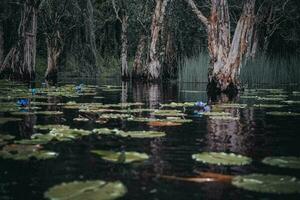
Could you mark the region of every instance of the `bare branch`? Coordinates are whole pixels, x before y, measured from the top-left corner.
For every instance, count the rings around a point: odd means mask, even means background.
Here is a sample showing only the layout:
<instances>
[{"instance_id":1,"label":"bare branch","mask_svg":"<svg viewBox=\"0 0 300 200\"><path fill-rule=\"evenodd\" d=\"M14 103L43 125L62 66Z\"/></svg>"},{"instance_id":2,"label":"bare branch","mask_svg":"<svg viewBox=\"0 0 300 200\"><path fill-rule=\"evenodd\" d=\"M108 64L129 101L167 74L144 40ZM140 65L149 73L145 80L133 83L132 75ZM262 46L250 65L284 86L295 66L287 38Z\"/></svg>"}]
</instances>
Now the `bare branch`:
<instances>
[{"instance_id":1,"label":"bare branch","mask_svg":"<svg viewBox=\"0 0 300 200\"><path fill-rule=\"evenodd\" d=\"M192 9L192 10L203 24L206 26L208 26L208 21L207 17L205 17L203 13L198 9L194 1L192 0L186 0L188 4L189 4Z\"/></svg>"},{"instance_id":2,"label":"bare branch","mask_svg":"<svg viewBox=\"0 0 300 200\"><path fill-rule=\"evenodd\" d=\"M117 19L121 22L122 22L122 20L119 15L119 9L117 9L116 5L115 0L112 0L112 5Z\"/></svg>"}]
</instances>

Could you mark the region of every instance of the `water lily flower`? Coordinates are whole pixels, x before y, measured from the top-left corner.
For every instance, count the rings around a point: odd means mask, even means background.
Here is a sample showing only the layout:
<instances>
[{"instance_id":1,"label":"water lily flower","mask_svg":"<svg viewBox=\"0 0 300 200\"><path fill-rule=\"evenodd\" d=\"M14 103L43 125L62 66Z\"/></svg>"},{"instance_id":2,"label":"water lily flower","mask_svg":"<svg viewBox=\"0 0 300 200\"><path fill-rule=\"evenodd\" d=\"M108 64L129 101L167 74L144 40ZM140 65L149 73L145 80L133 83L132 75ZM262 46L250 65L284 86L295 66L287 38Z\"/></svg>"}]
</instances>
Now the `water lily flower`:
<instances>
[{"instance_id":1,"label":"water lily flower","mask_svg":"<svg viewBox=\"0 0 300 200\"><path fill-rule=\"evenodd\" d=\"M25 107L29 105L29 100L27 99L20 99L17 101L17 105L23 107Z\"/></svg>"}]
</instances>

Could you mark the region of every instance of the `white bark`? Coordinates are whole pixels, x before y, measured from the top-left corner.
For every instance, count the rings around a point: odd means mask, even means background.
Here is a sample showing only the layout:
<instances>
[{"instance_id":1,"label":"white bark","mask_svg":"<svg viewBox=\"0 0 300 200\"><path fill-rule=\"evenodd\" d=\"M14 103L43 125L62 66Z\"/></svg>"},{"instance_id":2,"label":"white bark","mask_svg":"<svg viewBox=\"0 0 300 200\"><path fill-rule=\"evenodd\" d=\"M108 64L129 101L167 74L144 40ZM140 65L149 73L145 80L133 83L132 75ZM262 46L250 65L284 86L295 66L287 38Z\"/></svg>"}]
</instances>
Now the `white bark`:
<instances>
[{"instance_id":1,"label":"white bark","mask_svg":"<svg viewBox=\"0 0 300 200\"><path fill-rule=\"evenodd\" d=\"M147 72L146 76L148 80L155 80L160 78L161 72L161 66L158 55L157 54L157 46L159 38L159 36L164 18L167 5L169 1L170 0L156 0L156 6L153 14L151 28L151 39L149 51L149 61L147 65Z\"/></svg>"}]
</instances>

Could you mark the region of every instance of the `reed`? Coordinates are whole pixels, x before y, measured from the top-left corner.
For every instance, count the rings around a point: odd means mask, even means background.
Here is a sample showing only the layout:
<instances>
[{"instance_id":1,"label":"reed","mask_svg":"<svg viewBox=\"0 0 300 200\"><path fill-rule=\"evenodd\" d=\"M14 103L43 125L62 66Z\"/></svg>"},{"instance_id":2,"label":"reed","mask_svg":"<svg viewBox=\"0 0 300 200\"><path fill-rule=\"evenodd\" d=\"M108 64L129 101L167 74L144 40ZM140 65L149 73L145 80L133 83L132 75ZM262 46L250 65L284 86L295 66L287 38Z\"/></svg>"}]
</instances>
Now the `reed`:
<instances>
[{"instance_id":1,"label":"reed","mask_svg":"<svg viewBox=\"0 0 300 200\"><path fill-rule=\"evenodd\" d=\"M241 68L241 79L243 84L253 85L266 84L274 85L283 84L295 84L300 83L300 59L296 55L292 55L288 57L282 57L278 56L268 57L263 55L259 55L254 60L249 62ZM200 53L199 56L191 58L186 58L179 70L179 82L207 82L207 72L209 61L209 56L205 53Z\"/></svg>"}]
</instances>

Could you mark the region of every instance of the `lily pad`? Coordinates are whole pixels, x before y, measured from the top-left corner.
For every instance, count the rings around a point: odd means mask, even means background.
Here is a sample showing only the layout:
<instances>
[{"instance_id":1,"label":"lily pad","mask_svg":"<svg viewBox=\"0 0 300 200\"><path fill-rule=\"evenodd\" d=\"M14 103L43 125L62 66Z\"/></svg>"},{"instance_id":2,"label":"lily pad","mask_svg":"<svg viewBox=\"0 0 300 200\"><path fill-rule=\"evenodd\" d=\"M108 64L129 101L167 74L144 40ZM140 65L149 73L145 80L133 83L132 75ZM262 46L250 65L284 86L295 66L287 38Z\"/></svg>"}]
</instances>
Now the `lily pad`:
<instances>
[{"instance_id":1,"label":"lily pad","mask_svg":"<svg viewBox=\"0 0 300 200\"><path fill-rule=\"evenodd\" d=\"M147 125L155 127L168 127L177 126L181 126L182 124L183 123L179 123L167 121L163 122L165 121L154 121L152 122L148 122Z\"/></svg>"},{"instance_id":2,"label":"lily pad","mask_svg":"<svg viewBox=\"0 0 300 200\"><path fill-rule=\"evenodd\" d=\"M132 115L128 114L103 114L101 115L100 115L99 119L126 119L132 117Z\"/></svg>"},{"instance_id":3,"label":"lily pad","mask_svg":"<svg viewBox=\"0 0 300 200\"><path fill-rule=\"evenodd\" d=\"M75 182L64 183L54 186L44 193L44 197L50 200L81 200L85 199L92 200L114 200L119 198L123 196L127 193L127 189L120 181L112 182L107 182L98 180L96 181L73 181Z\"/></svg>"},{"instance_id":4,"label":"lily pad","mask_svg":"<svg viewBox=\"0 0 300 200\"><path fill-rule=\"evenodd\" d=\"M168 107L172 108L183 107L194 107L195 105L195 103L193 102L188 102L180 103L172 102L168 104L160 104L161 107Z\"/></svg>"},{"instance_id":5,"label":"lily pad","mask_svg":"<svg viewBox=\"0 0 300 200\"><path fill-rule=\"evenodd\" d=\"M40 115L45 115L49 116L58 115L63 115L63 112L57 111L39 111L35 112L35 114Z\"/></svg>"},{"instance_id":6,"label":"lily pad","mask_svg":"<svg viewBox=\"0 0 300 200\"><path fill-rule=\"evenodd\" d=\"M154 131L130 131L126 132L121 130L115 129L111 129L104 128L100 129L95 129L94 128L93 133L101 135L112 135L124 137L141 138L149 138L164 137L166 134L164 132Z\"/></svg>"},{"instance_id":7,"label":"lily pad","mask_svg":"<svg viewBox=\"0 0 300 200\"><path fill-rule=\"evenodd\" d=\"M83 117L76 117L78 118L74 118L73 121L82 122L86 122L90 121L90 119Z\"/></svg>"},{"instance_id":8,"label":"lily pad","mask_svg":"<svg viewBox=\"0 0 300 200\"><path fill-rule=\"evenodd\" d=\"M259 96L251 95L243 95L239 97L242 99L257 99L258 97Z\"/></svg>"},{"instance_id":9,"label":"lily pad","mask_svg":"<svg viewBox=\"0 0 300 200\"><path fill-rule=\"evenodd\" d=\"M281 108L286 106L284 105L270 104L254 104L253 107L258 108Z\"/></svg>"},{"instance_id":10,"label":"lily pad","mask_svg":"<svg viewBox=\"0 0 300 200\"><path fill-rule=\"evenodd\" d=\"M202 153L194 154L193 153L192 158L199 162L208 163L208 164L225 165L246 165L251 163L252 161L252 159L248 157L231 153L217 152L204 152Z\"/></svg>"},{"instance_id":11,"label":"lily pad","mask_svg":"<svg viewBox=\"0 0 300 200\"><path fill-rule=\"evenodd\" d=\"M164 122L181 123L189 123L193 121L190 119L183 119L179 117L168 117L165 119L150 118L146 118L135 117L127 119L128 121L141 122Z\"/></svg>"},{"instance_id":12,"label":"lily pad","mask_svg":"<svg viewBox=\"0 0 300 200\"><path fill-rule=\"evenodd\" d=\"M144 153L132 152L119 152L109 151L97 150L93 150L92 153L99 155L102 159L113 162L120 163L127 163L138 162L143 161L149 159L149 157L148 155Z\"/></svg>"},{"instance_id":13,"label":"lily pad","mask_svg":"<svg viewBox=\"0 0 300 200\"><path fill-rule=\"evenodd\" d=\"M16 137L11 135L0 134L0 146L6 145L8 142L9 141L14 139Z\"/></svg>"},{"instance_id":14,"label":"lily pad","mask_svg":"<svg viewBox=\"0 0 300 200\"><path fill-rule=\"evenodd\" d=\"M1 117L0 120L0 124L4 124L9 122L13 122L22 121L22 119L18 118L9 118Z\"/></svg>"},{"instance_id":15,"label":"lily pad","mask_svg":"<svg viewBox=\"0 0 300 200\"><path fill-rule=\"evenodd\" d=\"M237 121L241 118L238 117L226 116L209 116L209 119L216 120L232 121Z\"/></svg>"},{"instance_id":16,"label":"lily pad","mask_svg":"<svg viewBox=\"0 0 300 200\"><path fill-rule=\"evenodd\" d=\"M251 191L258 192L266 193L285 194L300 193L300 182L297 178L289 176L273 175L255 174L252 174L248 175L238 176L233 179L232 184L237 187L240 188Z\"/></svg>"},{"instance_id":17,"label":"lily pad","mask_svg":"<svg viewBox=\"0 0 300 200\"><path fill-rule=\"evenodd\" d=\"M92 134L92 132L90 131L79 129L59 128L61 129L59 129L55 128L51 130L49 134L53 136L56 140L61 141L66 141L79 138L83 136L86 136Z\"/></svg>"},{"instance_id":18,"label":"lily pad","mask_svg":"<svg viewBox=\"0 0 300 200\"><path fill-rule=\"evenodd\" d=\"M150 113L156 116L167 117L172 116L179 117L183 117L187 115L181 112L183 111L179 110L158 110L154 111L153 113Z\"/></svg>"},{"instance_id":19,"label":"lily pad","mask_svg":"<svg viewBox=\"0 0 300 200\"><path fill-rule=\"evenodd\" d=\"M275 98L269 97L258 97L257 100L262 101L284 101L285 99L286 98L273 97Z\"/></svg>"},{"instance_id":20,"label":"lily pad","mask_svg":"<svg viewBox=\"0 0 300 200\"><path fill-rule=\"evenodd\" d=\"M273 111L275 112L269 112L265 113L268 115L275 116L283 116L281 117L286 116L293 117L300 116L300 113L286 112L277 112Z\"/></svg>"},{"instance_id":21,"label":"lily pad","mask_svg":"<svg viewBox=\"0 0 300 200\"><path fill-rule=\"evenodd\" d=\"M38 159L39 160L43 160L55 158L58 156L58 153L49 151L41 150L41 147L38 145L28 145L14 144L12 145L8 145L3 148L0 152L0 157L4 158L4 159L23 160L28 160L32 158Z\"/></svg>"},{"instance_id":22,"label":"lily pad","mask_svg":"<svg viewBox=\"0 0 300 200\"><path fill-rule=\"evenodd\" d=\"M262 160L263 163L268 165L281 167L284 168L300 169L300 157L286 156L279 156L275 157L267 157Z\"/></svg>"},{"instance_id":23,"label":"lily pad","mask_svg":"<svg viewBox=\"0 0 300 200\"><path fill-rule=\"evenodd\" d=\"M56 129L67 129L70 127L66 125L54 124L50 124L48 125L35 125L34 128L38 130L51 130L55 128Z\"/></svg>"},{"instance_id":24,"label":"lily pad","mask_svg":"<svg viewBox=\"0 0 300 200\"><path fill-rule=\"evenodd\" d=\"M123 131L118 134L123 137L140 138L151 138L164 137L166 134L164 132L154 131L133 131L123 132Z\"/></svg>"},{"instance_id":25,"label":"lily pad","mask_svg":"<svg viewBox=\"0 0 300 200\"><path fill-rule=\"evenodd\" d=\"M283 103L290 104L300 104L300 101L296 101L290 100L288 101L283 101Z\"/></svg>"},{"instance_id":26,"label":"lily pad","mask_svg":"<svg viewBox=\"0 0 300 200\"><path fill-rule=\"evenodd\" d=\"M207 116L230 116L231 114L232 113L224 112L206 112L202 113L202 115Z\"/></svg>"},{"instance_id":27,"label":"lily pad","mask_svg":"<svg viewBox=\"0 0 300 200\"><path fill-rule=\"evenodd\" d=\"M214 107L225 108L246 108L247 106L247 104L241 104L229 103L227 104L218 104L214 105Z\"/></svg>"}]
</instances>

